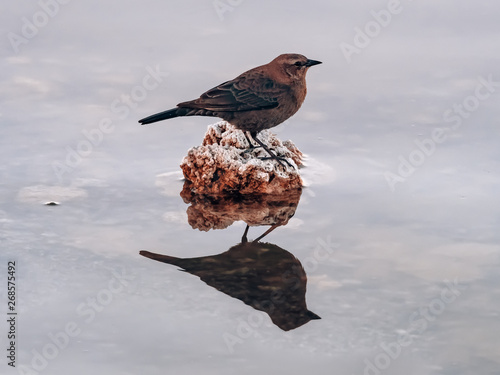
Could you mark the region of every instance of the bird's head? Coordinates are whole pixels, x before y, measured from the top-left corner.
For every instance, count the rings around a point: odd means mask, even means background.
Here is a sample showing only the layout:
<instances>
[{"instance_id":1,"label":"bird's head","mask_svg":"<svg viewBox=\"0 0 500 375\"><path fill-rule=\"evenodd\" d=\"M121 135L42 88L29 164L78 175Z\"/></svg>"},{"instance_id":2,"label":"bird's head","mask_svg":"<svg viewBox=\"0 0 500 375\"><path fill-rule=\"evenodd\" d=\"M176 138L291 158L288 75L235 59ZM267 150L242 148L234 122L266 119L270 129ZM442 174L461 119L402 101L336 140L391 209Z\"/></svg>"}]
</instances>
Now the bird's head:
<instances>
[{"instance_id":1,"label":"bird's head","mask_svg":"<svg viewBox=\"0 0 500 375\"><path fill-rule=\"evenodd\" d=\"M309 59L304 56L300 54L282 54L276 58L270 63L280 70L287 78L287 79L298 80L300 81L305 79L305 76L308 69L310 66L321 64L322 62L314 60Z\"/></svg>"}]
</instances>

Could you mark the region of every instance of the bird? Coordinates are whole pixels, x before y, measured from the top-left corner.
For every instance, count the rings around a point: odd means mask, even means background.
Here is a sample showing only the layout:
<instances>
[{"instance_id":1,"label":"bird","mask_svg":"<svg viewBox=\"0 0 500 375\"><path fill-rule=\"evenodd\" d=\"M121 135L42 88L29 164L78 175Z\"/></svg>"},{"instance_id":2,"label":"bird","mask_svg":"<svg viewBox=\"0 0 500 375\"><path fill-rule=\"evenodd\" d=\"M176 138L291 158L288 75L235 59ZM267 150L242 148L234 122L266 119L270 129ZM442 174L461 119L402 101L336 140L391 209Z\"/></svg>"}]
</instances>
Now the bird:
<instances>
[{"instance_id":1,"label":"bird","mask_svg":"<svg viewBox=\"0 0 500 375\"><path fill-rule=\"evenodd\" d=\"M307 91L305 78L309 67L323 63L320 61L308 59L303 55L295 53L289 53L280 55L267 64L248 70L232 80L223 83L205 92L197 99L179 103L175 108L154 114L139 120L140 125L144 125L181 116L203 116L218 117L228 122L238 129L243 131L251 149L261 147L271 156L262 159L274 159L283 165L282 161L292 165L285 159L274 154L257 136L260 131L274 127L284 122L298 111L304 101ZM253 146L248 136L249 135L259 146Z\"/></svg>"}]
</instances>

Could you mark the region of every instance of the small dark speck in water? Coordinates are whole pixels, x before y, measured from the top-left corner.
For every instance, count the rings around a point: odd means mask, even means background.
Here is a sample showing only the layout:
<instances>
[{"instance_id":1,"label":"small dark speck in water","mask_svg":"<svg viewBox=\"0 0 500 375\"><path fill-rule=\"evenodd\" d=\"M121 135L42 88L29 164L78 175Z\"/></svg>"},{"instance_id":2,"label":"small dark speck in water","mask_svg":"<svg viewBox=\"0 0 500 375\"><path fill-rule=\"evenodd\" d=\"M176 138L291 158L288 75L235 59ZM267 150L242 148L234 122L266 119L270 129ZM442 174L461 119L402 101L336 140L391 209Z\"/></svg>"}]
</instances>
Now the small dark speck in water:
<instances>
[{"instance_id":1,"label":"small dark speck in water","mask_svg":"<svg viewBox=\"0 0 500 375\"><path fill-rule=\"evenodd\" d=\"M49 201L51 202L46 202L45 205L50 206L55 206L59 205L59 203L54 201Z\"/></svg>"}]
</instances>

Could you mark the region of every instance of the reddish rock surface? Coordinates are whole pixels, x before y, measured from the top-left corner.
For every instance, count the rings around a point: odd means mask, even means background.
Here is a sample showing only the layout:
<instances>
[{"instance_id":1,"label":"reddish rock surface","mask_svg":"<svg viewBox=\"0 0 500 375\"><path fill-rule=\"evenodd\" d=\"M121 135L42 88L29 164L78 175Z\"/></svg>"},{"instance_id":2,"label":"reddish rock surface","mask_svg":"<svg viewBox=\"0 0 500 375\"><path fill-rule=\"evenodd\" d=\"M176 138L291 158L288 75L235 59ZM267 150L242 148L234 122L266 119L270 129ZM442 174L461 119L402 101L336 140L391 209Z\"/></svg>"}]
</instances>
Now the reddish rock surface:
<instances>
[{"instance_id":1,"label":"reddish rock surface","mask_svg":"<svg viewBox=\"0 0 500 375\"><path fill-rule=\"evenodd\" d=\"M181 164L182 170L185 178L189 183L189 188L195 193L212 195L232 193L236 192L240 194L281 194L286 191L299 188L304 185L297 169L302 165L302 154L291 141L282 142L273 134L267 130L260 132L258 137L264 143L276 154L287 159L295 168L287 165L283 166L275 160L261 160L260 157L268 157L267 152L261 148L256 148L246 152L249 146L243 132L224 121L209 126L201 146L191 148Z\"/></svg>"}]
</instances>

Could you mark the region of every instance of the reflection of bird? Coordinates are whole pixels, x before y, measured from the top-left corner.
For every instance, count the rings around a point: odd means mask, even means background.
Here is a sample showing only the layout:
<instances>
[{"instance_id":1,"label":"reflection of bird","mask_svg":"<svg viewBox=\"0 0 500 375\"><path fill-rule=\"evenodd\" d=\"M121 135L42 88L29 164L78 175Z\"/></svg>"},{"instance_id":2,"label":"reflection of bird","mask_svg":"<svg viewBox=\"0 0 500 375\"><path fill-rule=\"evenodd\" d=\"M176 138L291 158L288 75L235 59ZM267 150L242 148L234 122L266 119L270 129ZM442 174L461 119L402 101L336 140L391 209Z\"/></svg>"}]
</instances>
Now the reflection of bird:
<instances>
[{"instance_id":1,"label":"reflection of bird","mask_svg":"<svg viewBox=\"0 0 500 375\"><path fill-rule=\"evenodd\" d=\"M270 317L274 324L286 331L297 328L313 319L321 318L307 309L305 297L307 278L301 263L289 252L273 244L257 242L246 242L246 230L242 242L222 254L195 258L179 258L142 251L140 255L162 262L175 265L192 274L196 275L207 284L228 295L238 299L258 310L265 311Z\"/></svg>"},{"instance_id":2,"label":"reflection of bird","mask_svg":"<svg viewBox=\"0 0 500 375\"><path fill-rule=\"evenodd\" d=\"M300 54L282 54L269 63L252 69L204 93L197 99L180 103L175 108L149 116L139 121L142 125L181 116L206 116L219 117L227 121L239 129L250 132L251 137L275 159L280 160L255 136L262 130L274 127L283 122L296 113L304 101L307 92L305 78L308 67L322 63L319 61L311 60Z\"/></svg>"}]
</instances>

